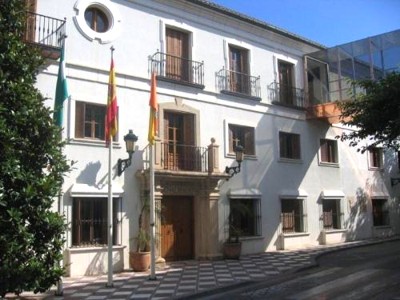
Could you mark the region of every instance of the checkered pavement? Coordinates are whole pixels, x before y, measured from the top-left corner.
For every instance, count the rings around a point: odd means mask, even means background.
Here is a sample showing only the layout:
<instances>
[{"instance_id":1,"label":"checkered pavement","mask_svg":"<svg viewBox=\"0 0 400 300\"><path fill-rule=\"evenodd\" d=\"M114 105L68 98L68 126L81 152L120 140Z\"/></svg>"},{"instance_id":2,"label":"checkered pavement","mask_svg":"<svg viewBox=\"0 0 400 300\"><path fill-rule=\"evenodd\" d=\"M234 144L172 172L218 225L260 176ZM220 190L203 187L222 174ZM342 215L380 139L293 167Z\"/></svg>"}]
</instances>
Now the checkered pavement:
<instances>
[{"instance_id":1,"label":"checkered pavement","mask_svg":"<svg viewBox=\"0 0 400 300\"><path fill-rule=\"evenodd\" d=\"M320 246L302 250L292 251L277 251L243 256L238 260L194 261L172 262L167 264L166 269L156 271L156 280L149 280L149 273L124 272L114 275L113 280L114 286L110 288L106 287L107 276L72 278L65 277L63 281L64 293L62 297L54 296L55 288L43 295L34 295L30 293L21 294L28 299L82 299L89 300L112 299L169 299L193 294L244 282L249 281L265 280L269 277L278 275L288 271L292 271L312 265L316 256L323 253L346 248L374 243L378 240L365 240L330 246Z\"/></svg>"}]
</instances>

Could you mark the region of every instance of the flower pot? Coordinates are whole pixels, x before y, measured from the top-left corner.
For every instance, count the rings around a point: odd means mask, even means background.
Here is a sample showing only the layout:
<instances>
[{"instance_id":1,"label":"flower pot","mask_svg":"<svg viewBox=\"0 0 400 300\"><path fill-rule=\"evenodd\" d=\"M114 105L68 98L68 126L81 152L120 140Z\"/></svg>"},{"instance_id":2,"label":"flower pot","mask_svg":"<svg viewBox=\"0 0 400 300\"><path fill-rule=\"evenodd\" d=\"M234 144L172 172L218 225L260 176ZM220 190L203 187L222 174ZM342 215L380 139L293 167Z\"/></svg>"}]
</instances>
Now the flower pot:
<instances>
[{"instance_id":1,"label":"flower pot","mask_svg":"<svg viewBox=\"0 0 400 300\"><path fill-rule=\"evenodd\" d=\"M223 245L223 252L224 258L229 259L239 259L241 252L241 242L225 242Z\"/></svg>"},{"instance_id":2,"label":"flower pot","mask_svg":"<svg viewBox=\"0 0 400 300\"><path fill-rule=\"evenodd\" d=\"M151 257L149 252L130 252L129 254L129 258L130 266L133 270L134 271L141 272L149 270Z\"/></svg>"}]
</instances>

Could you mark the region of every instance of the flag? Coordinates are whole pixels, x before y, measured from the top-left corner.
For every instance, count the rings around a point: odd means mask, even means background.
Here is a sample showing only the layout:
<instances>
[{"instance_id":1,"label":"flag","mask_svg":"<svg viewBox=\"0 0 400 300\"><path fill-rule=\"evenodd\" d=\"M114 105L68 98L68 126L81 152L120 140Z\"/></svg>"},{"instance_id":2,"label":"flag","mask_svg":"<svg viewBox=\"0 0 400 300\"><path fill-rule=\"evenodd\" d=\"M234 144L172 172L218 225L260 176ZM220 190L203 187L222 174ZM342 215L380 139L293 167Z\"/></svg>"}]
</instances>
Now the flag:
<instances>
[{"instance_id":1,"label":"flag","mask_svg":"<svg viewBox=\"0 0 400 300\"><path fill-rule=\"evenodd\" d=\"M54 122L57 126L62 127L63 121L63 109L64 101L69 97L66 78L65 73L64 48L64 44L61 50L61 52L60 61L57 80L56 89L54 108L54 114L53 116Z\"/></svg>"},{"instance_id":2,"label":"flag","mask_svg":"<svg viewBox=\"0 0 400 300\"><path fill-rule=\"evenodd\" d=\"M115 136L118 129L117 120L117 105L116 88L115 75L114 62L112 57L111 62L108 89L108 99L107 103L106 122L106 145L108 146L114 136Z\"/></svg>"},{"instance_id":3,"label":"flag","mask_svg":"<svg viewBox=\"0 0 400 300\"><path fill-rule=\"evenodd\" d=\"M157 97L156 88L157 84L156 79L156 75L154 71L152 74L151 82L150 99L149 103L150 109L149 129L148 136L148 140L151 145L154 145L155 139L155 138L158 134L157 130L158 128L158 118L157 113L158 109L157 104Z\"/></svg>"}]
</instances>

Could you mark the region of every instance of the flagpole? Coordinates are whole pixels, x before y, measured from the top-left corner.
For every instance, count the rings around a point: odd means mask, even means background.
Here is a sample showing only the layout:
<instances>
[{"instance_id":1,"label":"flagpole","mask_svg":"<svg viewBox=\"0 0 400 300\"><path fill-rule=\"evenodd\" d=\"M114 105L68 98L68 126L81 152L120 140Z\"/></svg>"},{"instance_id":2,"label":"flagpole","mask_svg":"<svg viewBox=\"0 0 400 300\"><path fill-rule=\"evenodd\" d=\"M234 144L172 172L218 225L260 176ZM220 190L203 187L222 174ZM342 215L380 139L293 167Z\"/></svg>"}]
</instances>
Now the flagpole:
<instances>
[{"instance_id":1,"label":"flagpole","mask_svg":"<svg viewBox=\"0 0 400 300\"><path fill-rule=\"evenodd\" d=\"M109 148L108 171L108 225L108 276L107 287L113 287L113 261L112 256L113 234L113 212L112 189L112 152L113 142L111 130L109 130L109 136L106 137L106 139L109 139L108 148ZM111 51L111 61L113 61L113 53L115 49L112 45L110 49Z\"/></svg>"},{"instance_id":2,"label":"flagpole","mask_svg":"<svg viewBox=\"0 0 400 300\"><path fill-rule=\"evenodd\" d=\"M65 69L65 40L67 37L66 32L61 38L62 54L61 52L62 57L60 57L59 73L60 75L60 68L64 69L61 73L65 81L62 86L58 84L58 80L60 80L59 75L57 75L57 85L56 89L55 102L54 106L56 111L56 106L59 99L57 99L60 94L60 90L57 92L57 88L63 90L62 97L70 98L66 81ZM58 196L58 211L59 215L64 216L63 210L64 206L63 199L62 186ZM55 296L63 296L63 277L61 276L57 282L56 287ZM62 120L63 110L61 114L61 120L59 120L57 116L56 121L57 125L61 128L60 136L60 140L64 139L63 138L63 124ZM59 263L59 267L64 267L64 256L63 258L64 253L62 253L62 257ZM62 252L65 247L65 241L62 247ZM67 126L69 126L69 122L67 122ZM62 101L62 108L63 104L64 99ZM66 18L63 19L66 21Z\"/></svg>"},{"instance_id":3,"label":"flagpole","mask_svg":"<svg viewBox=\"0 0 400 300\"><path fill-rule=\"evenodd\" d=\"M157 107L156 76L153 70L151 79L150 102L149 100L150 109L149 130L149 134L148 138L149 142L150 158L149 182L150 188L150 250L151 260L150 271L150 276L149 280L156 280L155 269L155 259L156 261L155 252L155 207L154 192L155 188L154 169L154 150L155 138L157 134L157 129L158 125L157 118Z\"/></svg>"},{"instance_id":4,"label":"flagpole","mask_svg":"<svg viewBox=\"0 0 400 300\"><path fill-rule=\"evenodd\" d=\"M150 244L151 256L150 275L149 279L152 280L156 280L155 269L155 258L156 260L155 253L155 215L154 186L154 145L150 143Z\"/></svg>"}]
</instances>

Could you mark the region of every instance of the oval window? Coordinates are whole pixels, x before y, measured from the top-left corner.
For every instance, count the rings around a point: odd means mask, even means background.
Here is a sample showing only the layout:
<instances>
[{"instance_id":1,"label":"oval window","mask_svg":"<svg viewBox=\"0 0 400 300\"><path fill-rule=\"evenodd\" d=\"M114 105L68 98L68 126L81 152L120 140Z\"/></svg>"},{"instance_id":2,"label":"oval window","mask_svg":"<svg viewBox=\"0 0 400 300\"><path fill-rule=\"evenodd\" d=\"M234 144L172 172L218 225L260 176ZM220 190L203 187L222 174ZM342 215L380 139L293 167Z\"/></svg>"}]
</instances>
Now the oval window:
<instances>
[{"instance_id":1,"label":"oval window","mask_svg":"<svg viewBox=\"0 0 400 300\"><path fill-rule=\"evenodd\" d=\"M93 31L97 32L102 33L106 32L109 28L109 21L107 15L100 9L96 7L90 6L92 7L88 7L85 11L85 19L87 24Z\"/></svg>"}]
</instances>

